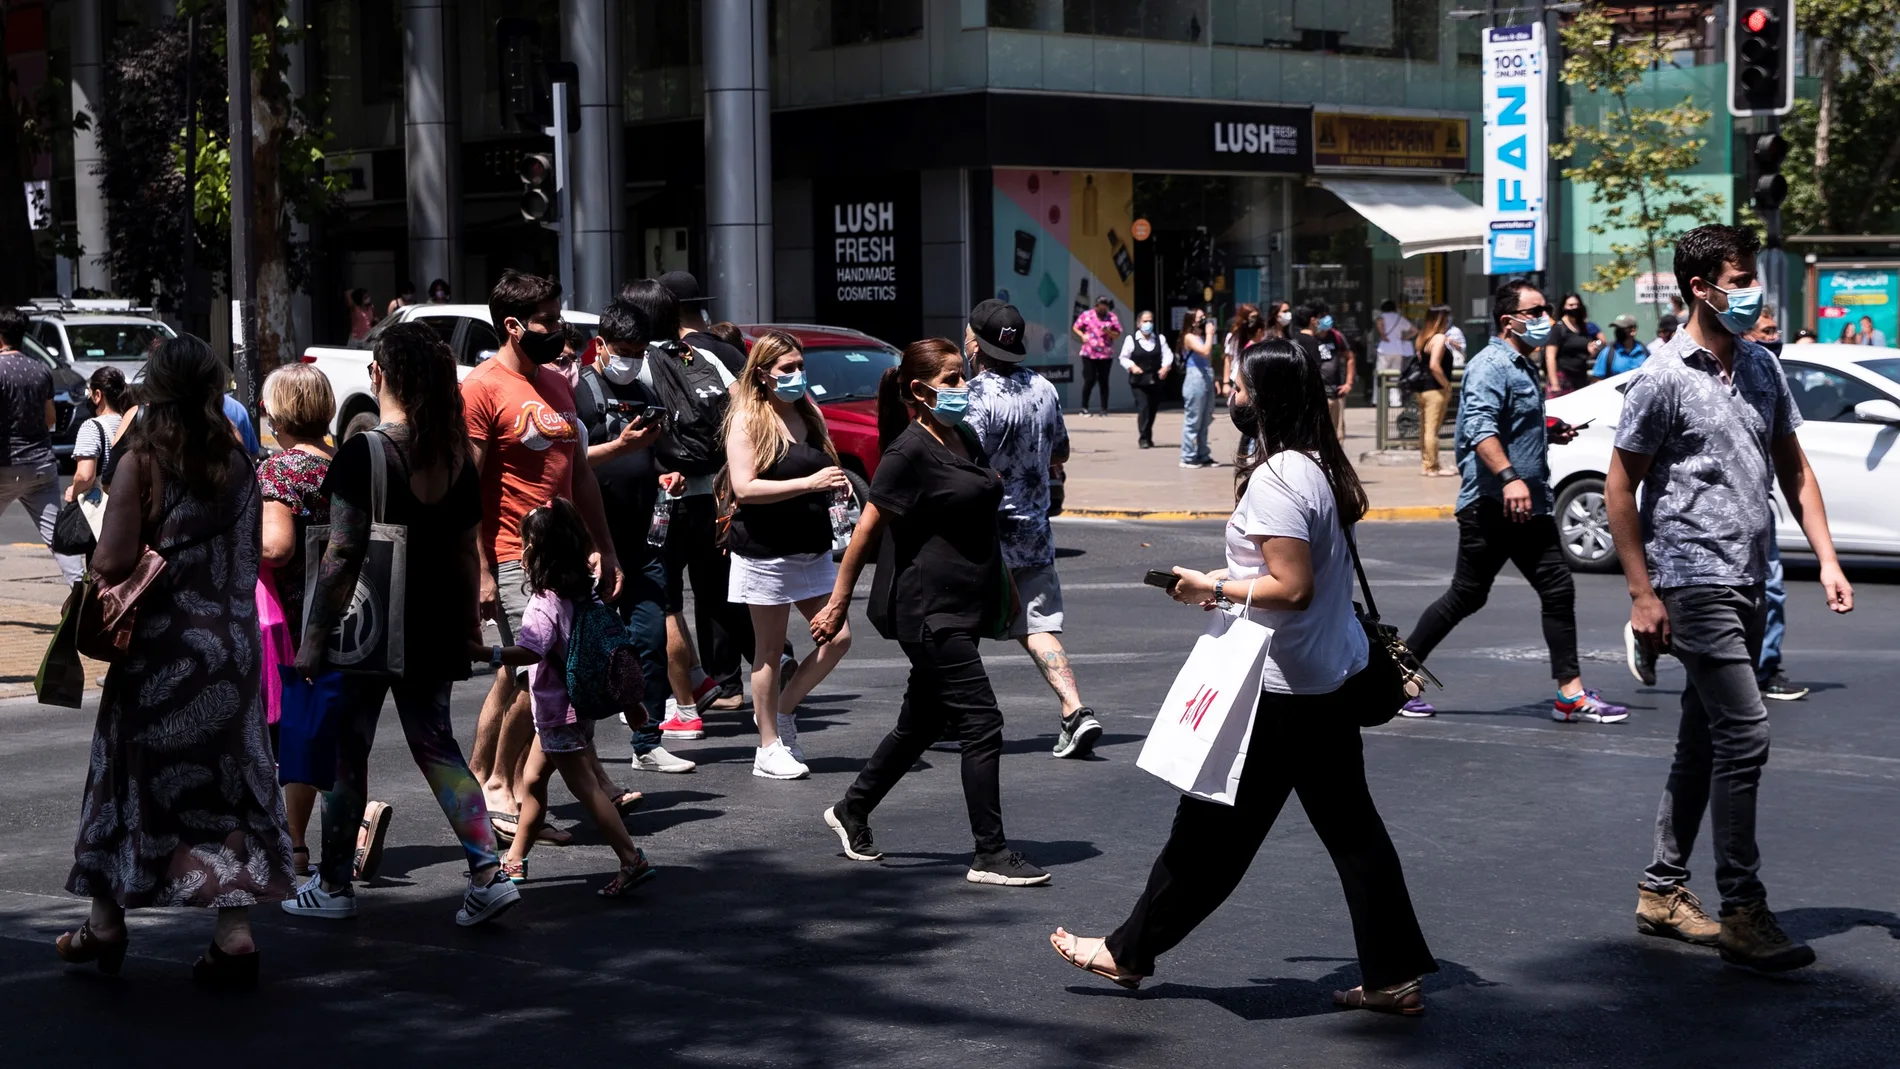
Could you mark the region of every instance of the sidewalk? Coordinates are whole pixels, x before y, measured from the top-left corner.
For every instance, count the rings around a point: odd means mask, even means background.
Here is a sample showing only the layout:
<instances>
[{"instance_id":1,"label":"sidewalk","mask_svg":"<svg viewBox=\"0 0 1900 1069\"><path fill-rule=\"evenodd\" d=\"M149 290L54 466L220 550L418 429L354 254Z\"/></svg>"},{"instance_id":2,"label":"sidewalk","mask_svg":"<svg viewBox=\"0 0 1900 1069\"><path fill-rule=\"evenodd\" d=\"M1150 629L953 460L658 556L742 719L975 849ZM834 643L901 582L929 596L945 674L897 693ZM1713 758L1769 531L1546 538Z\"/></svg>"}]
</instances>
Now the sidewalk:
<instances>
[{"instance_id":1,"label":"sidewalk","mask_svg":"<svg viewBox=\"0 0 1900 1069\"><path fill-rule=\"evenodd\" d=\"M50 553L42 543L0 543L0 699L33 694L33 682L60 615L68 589ZM106 667L102 662L85 661L87 690L95 689Z\"/></svg>"},{"instance_id":2,"label":"sidewalk","mask_svg":"<svg viewBox=\"0 0 1900 1069\"><path fill-rule=\"evenodd\" d=\"M1071 412L1064 415L1071 438L1071 458L1067 468L1065 515L1160 519L1224 518L1231 514L1233 502L1233 460L1239 437L1224 408L1216 409L1210 431L1210 450L1222 466L1209 469L1181 469L1179 443L1183 417L1179 410L1159 413L1154 430L1155 449L1137 449L1134 416L1129 412L1087 418ZM1460 483L1456 478L1428 478L1419 474L1416 462L1393 465L1360 463L1360 455L1373 449L1373 408L1348 408L1346 447L1366 488L1372 507L1367 520L1426 520L1450 518ZM1441 464L1451 465L1448 445L1441 455Z\"/></svg>"}]
</instances>

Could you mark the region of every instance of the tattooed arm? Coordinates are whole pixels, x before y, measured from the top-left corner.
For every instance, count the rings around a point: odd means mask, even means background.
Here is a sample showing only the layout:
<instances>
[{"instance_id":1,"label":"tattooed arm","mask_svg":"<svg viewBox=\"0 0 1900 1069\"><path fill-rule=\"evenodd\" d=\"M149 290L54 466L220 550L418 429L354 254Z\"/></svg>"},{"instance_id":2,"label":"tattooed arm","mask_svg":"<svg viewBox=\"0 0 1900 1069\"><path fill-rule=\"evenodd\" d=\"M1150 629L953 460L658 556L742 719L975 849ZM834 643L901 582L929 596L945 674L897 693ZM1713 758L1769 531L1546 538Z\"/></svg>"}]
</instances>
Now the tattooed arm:
<instances>
[{"instance_id":1,"label":"tattooed arm","mask_svg":"<svg viewBox=\"0 0 1900 1069\"><path fill-rule=\"evenodd\" d=\"M308 623L296 660L297 671L306 680L313 678L322 668L323 655L331 632L344 615L356 585L369 540L370 522L368 510L351 503L341 495L332 493L330 540L319 566L315 588L306 593L309 602Z\"/></svg>"}]
</instances>

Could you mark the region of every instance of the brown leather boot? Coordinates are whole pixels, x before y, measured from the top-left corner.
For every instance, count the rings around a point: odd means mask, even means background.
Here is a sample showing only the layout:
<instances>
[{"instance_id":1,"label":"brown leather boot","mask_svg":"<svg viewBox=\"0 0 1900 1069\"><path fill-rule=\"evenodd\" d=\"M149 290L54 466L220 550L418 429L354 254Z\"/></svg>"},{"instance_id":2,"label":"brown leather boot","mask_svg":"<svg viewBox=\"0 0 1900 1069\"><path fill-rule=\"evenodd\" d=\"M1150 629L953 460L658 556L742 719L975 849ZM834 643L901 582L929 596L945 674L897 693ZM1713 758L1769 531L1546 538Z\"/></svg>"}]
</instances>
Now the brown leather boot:
<instances>
[{"instance_id":1,"label":"brown leather boot","mask_svg":"<svg viewBox=\"0 0 1900 1069\"><path fill-rule=\"evenodd\" d=\"M1640 934L1676 939L1698 945L1717 946L1724 927L1706 914L1695 895L1685 887L1675 886L1664 892L1655 892L1639 886L1639 901L1637 911L1637 927Z\"/></svg>"},{"instance_id":2,"label":"brown leather boot","mask_svg":"<svg viewBox=\"0 0 1900 1069\"><path fill-rule=\"evenodd\" d=\"M1744 903L1721 916L1719 950L1724 961L1764 972L1782 972L1811 965L1817 958L1812 948L1786 935L1765 902Z\"/></svg>"}]
</instances>

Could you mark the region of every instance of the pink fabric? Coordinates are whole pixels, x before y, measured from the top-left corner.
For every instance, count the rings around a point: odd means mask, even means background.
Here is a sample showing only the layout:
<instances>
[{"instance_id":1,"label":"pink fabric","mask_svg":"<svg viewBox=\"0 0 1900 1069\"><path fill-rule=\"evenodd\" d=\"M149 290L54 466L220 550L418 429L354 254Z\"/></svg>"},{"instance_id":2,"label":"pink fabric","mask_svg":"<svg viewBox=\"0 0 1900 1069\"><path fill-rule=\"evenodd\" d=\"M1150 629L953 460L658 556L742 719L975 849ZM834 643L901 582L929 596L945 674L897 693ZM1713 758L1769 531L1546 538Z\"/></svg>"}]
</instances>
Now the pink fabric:
<instances>
[{"instance_id":1,"label":"pink fabric","mask_svg":"<svg viewBox=\"0 0 1900 1069\"><path fill-rule=\"evenodd\" d=\"M282 683L278 665L294 664L294 650L289 626L274 583L275 568L264 566L259 569L255 592L263 649L264 688L267 706L267 723L277 724L281 715Z\"/></svg>"},{"instance_id":2,"label":"pink fabric","mask_svg":"<svg viewBox=\"0 0 1900 1069\"><path fill-rule=\"evenodd\" d=\"M1104 360L1113 357L1113 348L1108 338L1110 332L1121 333L1122 328L1115 313L1111 310L1106 319L1098 318L1096 311L1092 308L1083 312L1075 321L1074 328L1082 332L1085 337L1080 346L1081 354L1086 359Z\"/></svg>"}]
</instances>

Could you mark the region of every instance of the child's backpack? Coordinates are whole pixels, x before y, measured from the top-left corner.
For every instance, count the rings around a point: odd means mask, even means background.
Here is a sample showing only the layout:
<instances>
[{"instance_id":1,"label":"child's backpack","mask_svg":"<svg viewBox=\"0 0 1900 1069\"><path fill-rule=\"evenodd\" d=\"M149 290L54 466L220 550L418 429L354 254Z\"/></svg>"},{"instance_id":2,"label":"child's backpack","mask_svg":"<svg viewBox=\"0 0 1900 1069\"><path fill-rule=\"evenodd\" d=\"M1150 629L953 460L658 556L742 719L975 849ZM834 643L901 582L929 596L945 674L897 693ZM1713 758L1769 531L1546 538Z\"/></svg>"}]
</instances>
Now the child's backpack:
<instances>
[{"instance_id":1,"label":"child's backpack","mask_svg":"<svg viewBox=\"0 0 1900 1069\"><path fill-rule=\"evenodd\" d=\"M566 684L571 704L580 718L599 721L625 712L630 726L641 726L647 717L642 703L645 686L633 637L614 611L600 601L591 599L576 608L572 627L567 639Z\"/></svg>"}]
</instances>

